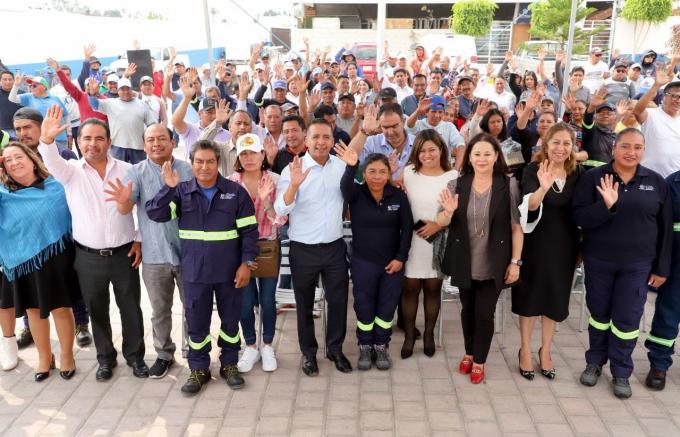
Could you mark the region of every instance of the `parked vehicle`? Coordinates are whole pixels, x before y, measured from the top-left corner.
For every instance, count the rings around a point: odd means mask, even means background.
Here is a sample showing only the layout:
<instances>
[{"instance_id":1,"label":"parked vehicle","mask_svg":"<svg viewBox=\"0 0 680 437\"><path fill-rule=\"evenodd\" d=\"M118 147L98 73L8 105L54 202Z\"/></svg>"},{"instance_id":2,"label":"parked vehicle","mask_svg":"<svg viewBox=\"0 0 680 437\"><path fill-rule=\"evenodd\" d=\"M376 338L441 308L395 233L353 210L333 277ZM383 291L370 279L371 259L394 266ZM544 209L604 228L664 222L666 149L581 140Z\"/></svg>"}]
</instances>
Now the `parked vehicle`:
<instances>
[{"instance_id":1,"label":"parked vehicle","mask_svg":"<svg viewBox=\"0 0 680 437\"><path fill-rule=\"evenodd\" d=\"M376 62L377 52L376 43L355 43L350 49L354 55L358 64L361 68L363 72L363 76L370 82L377 71L377 66Z\"/></svg>"},{"instance_id":2,"label":"parked vehicle","mask_svg":"<svg viewBox=\"0 0 680 437\"><path fill-rule=\"evenodd\" d=\"M474 67L477 62L477 49L474 37L463 35L459 35L451 33L434 33L423 36L419 41L424 47L429 57L437 47L442 50L442 54L451 58L452 63L458 55L464 60L467 59Z\"/></svg>"},{"instance_id":3,"label":"parked vehicle","mask_svg":"<svg viewBox=\"0 0 680 437\"><path fill-rule=\"evenodd\" d=\"M518 71L523 72L527 70L536 71L539 64L538 55L538 50L542 47L547 51L544 59L545 76L549 76L554 72L555 64L555 53L562 48L561 44L557 41L543 40L532 40L524 42L514 55L514 58ZM572 55L572 63L582 63L588 60L588 55Z\"/></svg>"}]
</instances>

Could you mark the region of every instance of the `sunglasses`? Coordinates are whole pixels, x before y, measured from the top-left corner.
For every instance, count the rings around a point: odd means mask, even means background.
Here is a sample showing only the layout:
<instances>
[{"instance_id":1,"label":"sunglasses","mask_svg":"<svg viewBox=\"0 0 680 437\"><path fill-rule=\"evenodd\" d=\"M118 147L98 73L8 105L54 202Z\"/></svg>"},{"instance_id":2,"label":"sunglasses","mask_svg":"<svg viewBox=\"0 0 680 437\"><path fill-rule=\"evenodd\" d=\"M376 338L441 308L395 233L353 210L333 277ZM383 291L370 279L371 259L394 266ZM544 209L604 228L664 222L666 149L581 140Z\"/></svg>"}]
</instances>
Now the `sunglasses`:
<instances>
[{"instance_id":1,"label":"sunglasses","mask_svg":"<svg viewBox=\"0 0 680 437\"><path fill-rule=\"evenodd\" d=\"M601 57L604 55L602 54L596 54L593 56L597 57Z\"/></svg>"},{"instance_id":2,"label":"sunglasses","mask_svg":"<svg viewBox=\"0 0 680 437\"><path fill-rule=\"evenodd\" d=\"M32 84L29 86L31 89L36 88L41 85L37 84Z\"/></svg>"},{"instance_id":3,"label":"sunglasses","mask_svg":"<svg viewBox=\"0 0 680 437\"><path fill-rule=\"evenodd\" d=\"M620 73L626 73L627 71L627 69L616 69L615 72Z\"/></svg>"}]
</instances>

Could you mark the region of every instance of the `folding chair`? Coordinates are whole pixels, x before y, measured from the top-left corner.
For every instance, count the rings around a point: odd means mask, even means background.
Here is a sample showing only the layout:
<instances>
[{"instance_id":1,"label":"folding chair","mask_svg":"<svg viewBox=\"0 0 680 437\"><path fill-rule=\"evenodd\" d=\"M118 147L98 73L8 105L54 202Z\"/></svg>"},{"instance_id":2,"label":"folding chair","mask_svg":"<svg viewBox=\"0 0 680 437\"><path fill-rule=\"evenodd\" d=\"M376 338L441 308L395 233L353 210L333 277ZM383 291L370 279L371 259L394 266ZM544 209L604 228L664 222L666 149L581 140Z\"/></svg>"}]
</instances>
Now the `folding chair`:
<instances>
[{"instance_id":1,"label":"folding chair","mask_svg":"<svg viewBox=\"0 0 680 437\"><path fill-rule=\"evenodd\" d=\"M450 284L450 277L446 277L442 283L442 287L440 295L440 309L438 318L437 322L438 326L438 330L437 341L439 347L443 347L443 306L444 302L454 302L459 301L459 292L458 288Z\"/></svg>"},{"instance_id":2,"label":"folding chair","mask_svg":"<svg viewBox=\"0 0 680 437\"><path fill-rule=\"evenodd\" d=\"M494 318L495 332L496 334L500 334L500 339L499 343L501 349L505 348L505 321L507 309L507 295L510 288L504 288L501 292L498 299Z\"/></svg>"}]
</instances>

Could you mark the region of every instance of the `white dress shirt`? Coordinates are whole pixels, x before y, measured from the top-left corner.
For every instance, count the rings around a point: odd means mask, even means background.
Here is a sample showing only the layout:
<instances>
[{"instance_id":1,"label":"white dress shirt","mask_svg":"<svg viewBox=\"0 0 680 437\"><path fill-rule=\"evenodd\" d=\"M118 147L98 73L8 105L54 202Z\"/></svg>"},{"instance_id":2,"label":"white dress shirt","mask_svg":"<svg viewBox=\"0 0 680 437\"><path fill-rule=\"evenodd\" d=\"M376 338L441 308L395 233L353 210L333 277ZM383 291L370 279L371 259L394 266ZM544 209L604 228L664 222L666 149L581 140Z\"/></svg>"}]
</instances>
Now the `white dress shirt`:
<instances>
[{"instance_id":1,"label":"white dress shirt","mask_svg":"<svg viewBox=\"0 0 680 437\"><path fill-rule=\"evenodd\" d=\"M48 170L58 181L64 185L67 201L72 217L73 236L76 242L93 249L115 248L127 244L135 239L135 226L133 214L124 215L118 214L116 202L106 202L108 195L104 193L109 181L115 182L116 178L124 179L131 164L117 160L109 155L104 178L100 177L97 171L84 160L65 160L60 156L55 143L48 145L41 142L38 149Z\"/></svg>"}]
</instances>

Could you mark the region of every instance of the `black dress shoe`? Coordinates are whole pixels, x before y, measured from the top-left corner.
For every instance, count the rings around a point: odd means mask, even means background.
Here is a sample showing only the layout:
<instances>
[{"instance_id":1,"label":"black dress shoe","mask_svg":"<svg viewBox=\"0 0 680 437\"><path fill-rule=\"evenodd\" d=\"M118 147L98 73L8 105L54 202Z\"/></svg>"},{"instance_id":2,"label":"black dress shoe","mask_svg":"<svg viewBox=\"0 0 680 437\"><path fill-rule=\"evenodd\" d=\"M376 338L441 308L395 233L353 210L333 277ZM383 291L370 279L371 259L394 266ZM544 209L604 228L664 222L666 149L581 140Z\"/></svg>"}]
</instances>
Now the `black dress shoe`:
<instances>
[{"instance_id":1,"label":"black dress shoe","mask_svg":"<svg viewBox=\"0 0 680 437\"><path fill-rule=\"evenodd\" d=\"M96 380L101 381L105 381L111 379L113 375L113 368L117 367L117 362L113 361L112 363L108 364L100 364L98 369L96 373Z\"/></svg>"},{"instance_id":2,"label":"black dress shoe","mask_svg":"<svg viewBox=\"0 0 680 437\"><path fill-rule=\"evenodd\" d=\"M348 373L352 372L352 367L349 361L345 355L341 351L336 353L327 353L327 357L330 361L334 362L337 370L343 373Z\"/></svg>"},{"instance_id":3,"label":"black dress shoe","mask_svg":"<svg viewBox=\"0 0 680 437\"><path fill-rule=\"evenodd\" d=\"M76 369L74 368L75 369L64 371L60 371L60 375L63 379L68 380L70 380L75 374L76 373Z\"/></svg>"},{"instance_id":4,"label":"black dress shoe","mask_svg":"<svg viewBox=\"0 0 680 437\"><path fill-rule=\"evenodd\" d=\"M237 390L242 388L245 383L244 379L241 375L238 370L237 365L226 365L221 367L219 372L220 376L224 379L229 387L233 390Z\"/></svg>"},{"instance_id":5,"label":"black dress shoe","mask_svg":"<svg viewBox=\"0 0 680 437\"><path fill-rule=\"evenodd\" d=\"M138 378L148 378L149 376L149 369L145 362L142 360L139 361L134 363L128 363L128 367L129 365L133 370L133 375Z\"/></svg>"},{"instance_id":6,"label":"black dress shoe","mask_svg":"<svg viewBox=\"0 0 680 437\"><path fill-rule=\"evenodd\" d=\"M76 325L75 332L75 336L76 342L79 347L84 347L90 345L92 342L92 336L90 332L89 333L89 328L87 324L80 325Z\"/></svg>"},{"instance_id":7,"label":"black dress shoe","mask_svg":"<svg viewBox=\"0 0 680 437\"><path fill-rule=\"evenodd\" d=\"M56 356L52 355L51 362L49 369L45 372L36 372L34 376L35 381L37 382L41 382L48 378L50 375L50 371L54 369L55 369L55 357Z\"/></svg>"},{"instance_id":8,"label":"black dress shoe","mask_svg":"<svg viewBox=\"0 0 680 437\"><path fill-rule=\"evenodd\" d=\"M319 372L318 366L317 362L316 357L311 357L303 356L302 365L302 370L305 375L310 376L317 376Z\"/></svg>"},{"instance_id":9,"label":"black dress shoe","mask_svg":"<svg viewBox=\"0 0 680 437\"><path fill-rule=\"evenodd\" d=\"M655 368L651 368L647 376L645 381L645 385L649 388L653 390L662 390L665 388L666 378L666 372L654 369Z\"/></svg>"}]
</instances>

